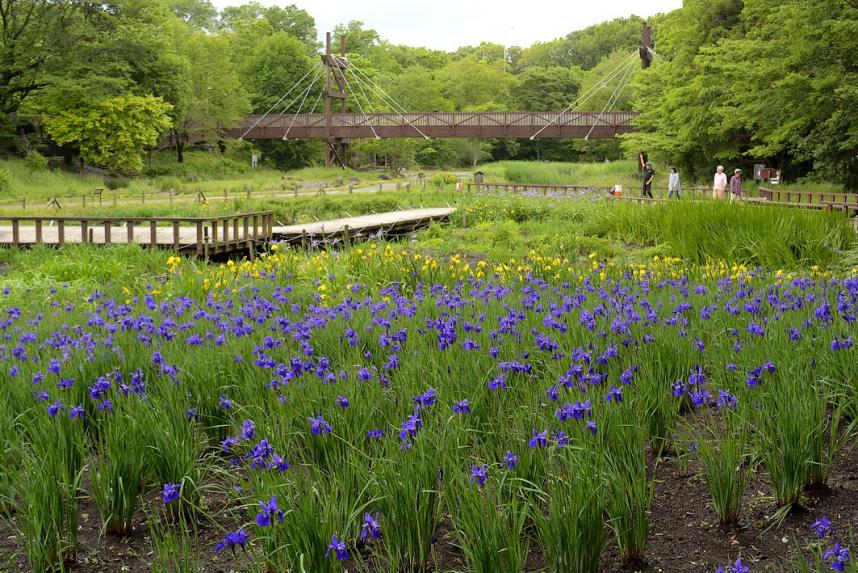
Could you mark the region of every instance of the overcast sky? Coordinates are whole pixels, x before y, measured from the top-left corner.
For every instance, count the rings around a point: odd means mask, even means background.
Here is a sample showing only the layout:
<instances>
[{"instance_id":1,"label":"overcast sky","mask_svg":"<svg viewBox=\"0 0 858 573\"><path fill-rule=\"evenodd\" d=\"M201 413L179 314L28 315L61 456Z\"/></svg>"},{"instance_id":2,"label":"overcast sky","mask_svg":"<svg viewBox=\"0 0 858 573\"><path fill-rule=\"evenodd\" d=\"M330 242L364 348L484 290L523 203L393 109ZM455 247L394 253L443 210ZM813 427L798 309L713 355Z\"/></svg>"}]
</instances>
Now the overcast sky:
<instances>
[{"instance_id":1,"label":"overcast sky","mask_svg":"<svg viewBox=\"0 0 858 573\"><path fill-rule=\"evenodd\" d=\"M645 17L682 7L682 0L494 0L435 0L431 2L415 2L406 0L261 0L264 5L283 5L294 4L310 13L314 18L321 37L339 23L358 20L379 32L382 38L395 43L452 51L461 46L479 44L482 40L507 45L527 46L537 41L547 41L603 21L634 14ZM244 3L240 0L212 0L218 8Z\"/></svg>"}]
</instances>

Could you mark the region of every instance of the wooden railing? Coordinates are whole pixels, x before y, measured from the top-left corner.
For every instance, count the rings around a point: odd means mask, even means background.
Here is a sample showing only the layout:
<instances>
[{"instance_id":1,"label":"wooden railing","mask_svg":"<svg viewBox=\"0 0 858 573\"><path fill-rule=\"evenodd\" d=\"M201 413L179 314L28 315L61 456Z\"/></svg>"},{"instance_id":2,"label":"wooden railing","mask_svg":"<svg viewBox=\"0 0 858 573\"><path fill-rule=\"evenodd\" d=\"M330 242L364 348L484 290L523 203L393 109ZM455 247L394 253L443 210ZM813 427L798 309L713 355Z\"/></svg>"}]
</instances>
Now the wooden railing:
<instances>
[{"instance_id":1,"label":"wooden railing","mask_svg":"<svg viewBox=\"0 0 858 573\"><path fill-rule=\"evenodd\" d=\"M96 217L10 216L0 215L0 244L10 244L16 246L38 244L51 244L59 246L72 243L90 244L138 244L154 248L171 248L177 251L192 250L200 256L234 251L257 242L271 240L273 233L273 212L265 211L218 217L196 218L168 217Z\"/></svg>"},{"instance_id":2,"label":"wooden railing","mask_svg":"<svg viewBox=\"0 0 858 573\"><path fill-rule=\"evenodd\" d=\"M835 192L815 192L796 190L760 188L759 192L764 204L781 205L841 212L847 217L858 215L858 194Z\"/></svg>"},{"instance_id":3,"label":"wooden railing","mask_svg":"<svg viewBox=\"0 0 858 573\"><path fill-rule=\"evenodd\" d=\"M503 183L471 183L464 183L468 192L476 191L489 192L527 192L548 194L548 192L561 193L572 193L586 191L602 191L607 193L610 188L604 187L565 185L554 185Z\"/></svg>"},{"instance_id":4,"label":"wooden railing","mask_svg":"<svg viewBox=\"0 0 858 573\"><path fill-rule=\"evenodd\" d=\"M634 131L633 120L638 114L634 112L567 112L562 113L552 112L428 112L408 113L384 112L364 114L360 113L336 113L331 115L331 125L327 125L325 114L271 114L266 116L252 115L242 119L240 126L226 130L226 136L250 139L295 139L332 137L355 138L391 137L422 138L447 138L466 137L471 138L502 137L523 138L537 135L541 138L571 137L610 138Z\"/></svg>"},{"instance_id":5,"label":"wooden railing","mask_svg":"<svg viewBox=\"0 0 858 573\"><path fill-rule=\"evenodd\" d=\"M759 192L761 198L771 202L782 203L789 203L799 205L820 205L824 207L830 204L838 205L858 205L858 194L851 193L829 192L817 192L783 189L776 189L760 188Z\"/></svg>"},{"instance_id":6,"label":"wooden railing","mask_svg":"<svg viewBox=\"0 0 858 573\"><path fill-rule=\"evenodd\" d=\"M490 192L510 192L514 193L521 192L540 193L544 194L553 193L565 194L592 191L613 194L614 187L602 186L551 185L533 184L509 183L473 183L467 182L465 186L467 191ZM711 189L707 188L694 187L681 190L682 194L699 195L711 194ZM641 187L623 187L622 196L626 198L638 197L641 192ZM652 187L653 193L662 198L668 198L668 188Z\"/></svg>"}]
</instances>

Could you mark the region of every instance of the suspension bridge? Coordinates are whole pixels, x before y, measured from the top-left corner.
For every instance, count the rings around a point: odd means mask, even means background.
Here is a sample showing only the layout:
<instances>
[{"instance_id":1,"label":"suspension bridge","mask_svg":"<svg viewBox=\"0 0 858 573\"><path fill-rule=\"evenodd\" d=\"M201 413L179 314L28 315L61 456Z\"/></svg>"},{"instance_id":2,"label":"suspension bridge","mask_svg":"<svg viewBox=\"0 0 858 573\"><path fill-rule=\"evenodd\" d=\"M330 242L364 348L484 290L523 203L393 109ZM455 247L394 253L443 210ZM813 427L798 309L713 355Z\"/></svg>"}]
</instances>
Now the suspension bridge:
<instances>
[{"instance_id":1,"label":"suspension bridge","mask_svg":"<svg viewBox=\"0 0 858 573\"><path fill-rule=\"evenodd\" d=\"M642 68L649 67L653 54L650 27L644 26L641 47L630 54L598 83L582 93L561 112L514 111L508 112L409 112L375 82L370 75L345 56L345 36L340 36L340 54L332 54L330 32L326 37L325 52L317 63L263 114L247 116L235 127L224 130L224 136L251 140L274 139L323 139L326 143L326 164L346 166L347 149L351 140L361 138L529 138L563 138L608 139L633 131L634 112L612 110L632 77L639 58ZM612 87L612 91L601 112L576 111L598 94ZM348 109L349 97L357 112ZM313 104L309 105L310 96L317 92ZM319 104L323 99L323 111L317 112ZM385 111L375 110L376 105L386 107Z\"/></svg>"}]
</instances>

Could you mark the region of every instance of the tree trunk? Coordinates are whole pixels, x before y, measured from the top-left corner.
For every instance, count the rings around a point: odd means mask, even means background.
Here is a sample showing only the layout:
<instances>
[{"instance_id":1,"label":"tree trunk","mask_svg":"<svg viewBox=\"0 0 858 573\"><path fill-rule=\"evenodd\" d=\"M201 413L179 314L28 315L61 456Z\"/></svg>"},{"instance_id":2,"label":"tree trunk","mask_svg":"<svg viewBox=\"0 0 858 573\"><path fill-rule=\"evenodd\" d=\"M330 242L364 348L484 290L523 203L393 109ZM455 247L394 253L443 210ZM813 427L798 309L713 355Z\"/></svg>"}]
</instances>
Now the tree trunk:
<instances>
[{"instance_id":1,"label":"tree trunk","mask_svg":"<svg viewBox=\"0 0 858 573\"><path fill-rule=\"evenodd\" d=\"M184 158L183 156L184 148L184 144L179 137L177 138L175 143L178 163L183 163Z\"/></svg>"}]
</instances>

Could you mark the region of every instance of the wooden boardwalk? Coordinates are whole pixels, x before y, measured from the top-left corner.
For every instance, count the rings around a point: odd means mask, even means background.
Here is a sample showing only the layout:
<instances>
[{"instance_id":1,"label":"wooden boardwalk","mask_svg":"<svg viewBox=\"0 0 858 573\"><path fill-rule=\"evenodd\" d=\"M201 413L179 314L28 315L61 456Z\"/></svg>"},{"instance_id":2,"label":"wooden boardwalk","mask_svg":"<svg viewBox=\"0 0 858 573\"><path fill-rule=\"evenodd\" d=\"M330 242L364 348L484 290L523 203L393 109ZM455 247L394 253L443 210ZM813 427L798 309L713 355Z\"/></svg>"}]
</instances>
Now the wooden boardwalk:
<instances>
[{"instance_id":1,"label":"wooden boardwalk","mask_svg":"<svg viewBox=\"0 0 858 573\"><path fill-rule=\"evenodd\" d=\"M26 247L38 244L61 246L68 244L137 244L145 247L169 249L203 256L236 253L251 249L256 245L274 240L292 243L338 239L348 241L352 238L376 234L391 235L410 231L447 218L454 212L454 208L424 208L374 214L288 226L274 226L272 212L247 213L224 217L198 218L50 217L0 216L0 229L0 246Z\"/></svg>"},{"instance_id":2,"label":"wooden boardwalk","mask_svg":"<svg viewBox=\"0 0 858 573\"><path fill-rule=\"evenodd\" d=\"M432 221L446 220L455 212L455 208L422 208L374 214L310 223L286 226L273 226L272 233L274 240L290 242L339 238L347 240L353 237L366 236L377 233L394 234L405 232L428 225Z\"/></svg>"}]
</instances>

